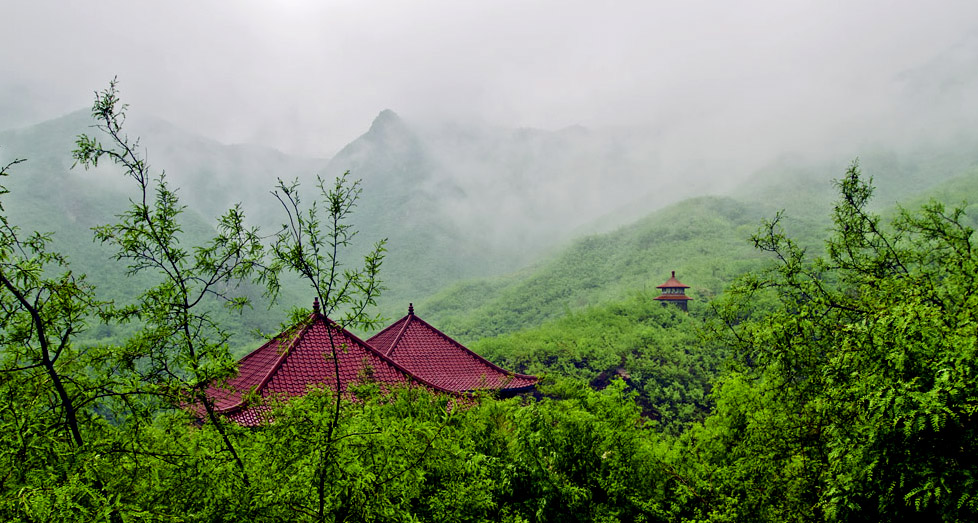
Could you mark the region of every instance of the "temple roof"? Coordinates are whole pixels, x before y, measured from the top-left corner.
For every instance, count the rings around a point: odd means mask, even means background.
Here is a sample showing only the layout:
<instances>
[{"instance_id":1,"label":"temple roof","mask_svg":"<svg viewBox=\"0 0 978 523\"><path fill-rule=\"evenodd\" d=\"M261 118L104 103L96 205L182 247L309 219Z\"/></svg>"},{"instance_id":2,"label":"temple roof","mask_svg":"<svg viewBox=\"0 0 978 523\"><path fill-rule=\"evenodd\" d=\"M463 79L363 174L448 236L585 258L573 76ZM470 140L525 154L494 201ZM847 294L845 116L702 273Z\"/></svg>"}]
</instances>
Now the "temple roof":
<instances>
[{"instance_id":1,"label":"temple roof","mask_svg":"<svg viewBox=\"0 0 978 523\"><path fill-rule=\"evenodd\" d=\"M675 276L675 271L672 271L672 276L663 284L657 286L657 288L663 289L664 288L690 288L690 286L684 284L678 281Z\"/></svg>"},{"instance_id":2,"label":"temple roof","mask_svg":"<svg viewBox=\"0 0 978 523\"><path fill-rule=\"evenodd\" d=\"M499 390L505 392L520 392L532 389L538 379L534 376L510 372L490 362L416 316L411 305L408 314L369 339L369 343L384 355L407 369L416 376L439 387L456 392L487 390Z\"/></svg>"},{"instance_id":3,"label":"temple roof","mask_svg":"<svg viewBox=\"0 0 978 523\"><path fill-rule=\"evenodd\" d=\"M211 387L208 391L219 413L242 425L251 426L262 424L270 407L263 405L249 405L246 396L253 392L262 398L281 399L302 395L314 388L336 389L338 367L340 392L346 394L350 385L368 382L378 383L384 390L396 386L421 386L437 392L452 392L415 375L318 312L318 307L314 307L314 312L304 322L272 339L239 361L237 375L219 387ZM332 358L334 346L337 356L335 364Z\"/></svg>"}]
</instances>

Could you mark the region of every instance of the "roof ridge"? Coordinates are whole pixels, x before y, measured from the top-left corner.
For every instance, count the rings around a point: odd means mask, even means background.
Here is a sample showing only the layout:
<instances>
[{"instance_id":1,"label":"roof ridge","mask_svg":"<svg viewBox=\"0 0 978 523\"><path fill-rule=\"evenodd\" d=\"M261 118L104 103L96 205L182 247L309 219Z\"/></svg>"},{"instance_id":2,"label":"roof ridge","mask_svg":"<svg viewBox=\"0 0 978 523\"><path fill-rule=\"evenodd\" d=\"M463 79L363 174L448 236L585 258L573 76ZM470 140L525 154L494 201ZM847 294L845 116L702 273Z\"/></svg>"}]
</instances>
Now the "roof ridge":
<instances>
[{"instance_id":1,"label":"roof ridge","mask_svg":"<svg viewBox=\"0 0 978 523\"><path fill-rule=\"evenodd\" d=\"M297 344L304 336L319 315L314 312L302 325L296 334L279 356L276 361L254 388L255 393L260 392L268 383L276 372L280 369L286 358ZM241 399L236 403L219 411L223 414L239 408L243 407L246 402L246 395L242 394ZM282 336L284 332L269 340L263 347L269 343L273 342L278 338ZM248 356L257 352L253 351Z\"/></svg>"},{"instance_id":2,"label":"roof ridge","mask_svg":"<svg viewBox=\"0 0 978 523\"><path fill-rule=\"evenodd\" d=\"M671 273L671 277L664 283L655 287L660 289L671 288L692 288L688 285L684 284L677 279L674 270Z\"/></svg>"},{"instance_id":3,"label":"roof ridge","mask_svg":"<svg viewBox=\"0 0 978 523\"><path fill-rule=\"evenodd\" d=\"M483 357L460 343L419 317L414 317L420 322L448 341L469 354L473 356L478 360L496 370L508 376L537 379L537 376L512 372L505 369Z\"/></svg>"},{"instance_id":4,"label":"roof ridge","mask_svg":"<svg viewBox=\"0 0 978 523\"><path fill-rule=\"evenodd\" d=\"M419 376L398 363L365 341L361 339L338 323L327 317L323 316L324 320L336 326L341 332L345 332L352 340L360 344L369 351L373 353L392 366L412 379L417 381L436 390L457 396L462 396L462 394L435 384Z\"/></svg>"},{"instance_id":5,"label":"roof ridge","mask_svg":"<svg viewBox=\"0 0 978 523\"><path fill-rule=\"evenodd\" d=\"M388 347L385 356L392 357L391 355L398 343L402 338L411 322L412 317L414 317L413 312L406 315L403 319L403 325Z\"/></svg>"},{"instance_id":6,"label":"roof ridge","mask_svg":"<svg viewBox=\"0 0 978 523\"><path fill-rule=\"evenodd\" d=\"M402 318L388 325L378 332L372 336L367 340L373 347L375 345L369 341L379 337L385 333L394 329L403 318ZM379 352L383 352L381 351L378 349Z\"/></svg>"},{"instance_id":7,"label":"roof ridge","mask_svg":"<svg viewBox=\"0 0 978 523\"><path fill-rule=\"evenodd\" d=\"M245 356L241 361L251 358L260 358L259 365L235 386L229 383L219 391L208 389L208 394L220 392L226 396L228 406L216 410L220 414L235 417L259 416L258 412L267 409L267 405L250 401L257 395L261 398L268 398L267 394L277 387L278 379L291 379L283 369L289 365L290 357L308 358L305 347L329 350L320 346L322 340L318 341L320 328L325 329L327 335L339 337L339 344L366 354L360 364L375 367L385 375L390 375L393 381L383 381L391 386L419 387L439 395L445 395L453 403L464 402L472 395L468 392L455 390L438 384L412 371L389 357L372 345L349 331L341 324L321 314L313 313L278 335L268 340L259 348ZM336 390L337 394L346 394L350 391ZM323 382L322 386L331 387L328 382ZM233 380L239 381L240 374Z\"/></svg>"}]
</instances>

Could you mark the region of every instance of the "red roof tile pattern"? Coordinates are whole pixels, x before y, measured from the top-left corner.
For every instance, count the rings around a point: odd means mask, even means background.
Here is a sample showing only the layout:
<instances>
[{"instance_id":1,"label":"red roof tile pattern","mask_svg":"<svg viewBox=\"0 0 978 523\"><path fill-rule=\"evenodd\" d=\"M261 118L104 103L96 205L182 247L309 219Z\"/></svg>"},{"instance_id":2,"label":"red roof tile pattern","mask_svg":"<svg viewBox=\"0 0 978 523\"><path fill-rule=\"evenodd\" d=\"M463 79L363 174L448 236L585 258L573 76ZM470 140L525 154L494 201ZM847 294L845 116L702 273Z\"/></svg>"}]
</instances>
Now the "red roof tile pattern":
<instances>
[{"instance_id":1,"label":"red roof tile pattern","mask_svg":"<svg viewBox=\"0 0 978 523\"><path fill-rule=\"evenodd\" d=\"M414 375L329 319L319 314L317 307L309 319L292 331L280 334L240 360L237 375L221 386L211 387L208 391L219 413L242 425L253 426L266 422L270 408L266 405L249 405L246 396L252 393L267 400L283 400L304 394L312 388L336 389L338 366L340 392L345 395L350 385L367 382L379 383L384 389L394 386L422 386L437 392L451 392ZM336 352L336 362L332 357L334 345Z\"/></svg>"},{"instance_id":2,"label":"red roof tile pattern","mask_svg":"<svg viewBox=\"0 0 978 523\"><path fill-rule=\"evenodd\" d=\"M520 392L532 390L538 379L534 376L515 373L505 370L473 352L415 315L411 306L407 315L368 340L373 347L417 376L439 387L460 393L483 390L497 390L505 392Z\"/></svg>"}]
</instances>

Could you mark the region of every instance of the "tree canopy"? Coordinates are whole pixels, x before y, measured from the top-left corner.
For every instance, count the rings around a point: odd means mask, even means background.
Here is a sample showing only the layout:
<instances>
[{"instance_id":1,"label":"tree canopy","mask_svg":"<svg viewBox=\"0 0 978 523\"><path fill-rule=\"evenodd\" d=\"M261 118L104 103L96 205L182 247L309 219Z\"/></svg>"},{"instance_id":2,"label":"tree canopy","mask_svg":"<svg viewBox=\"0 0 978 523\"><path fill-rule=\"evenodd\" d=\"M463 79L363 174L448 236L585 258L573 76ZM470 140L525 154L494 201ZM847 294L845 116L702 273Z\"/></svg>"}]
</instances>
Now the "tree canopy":
<instances>
[{"instance_id":1,"label":"tree canopy","mask_svg":"<svg viewBox=\"0 0 978 523\"><path fill-rule=\"evenodd\" d=\"M951 208L934 201L886 220L868 210L874 189L854 162L838 182L831 229L821 252L807 249L783 230L783 214L763 222L751 242L771 265L743 275L698 313L687 315L637 291L628 299L572 313L537 328L477 343L484 354L520 369L549 373L535 397L474 396L455 403L420 389L386 391L366 379L349 398L325 384L289 402L269 402L271 423L247 430L218 415L205 391L234 372L227 331L203 304L214 299L234 310L250 306L239 285L262 284L274 295L281 270L305 278L325 310L346 326L372 326L385 243L375 243L360 266L350 267L341 253L356 237L350 220L360 189L355 181L320 181L317 202L306 206L295 184L279 183L277 196L285 212L285 227L267 236L249 227L239 206L220 217L210 240L196 244L183 235L182 204L162 171L154 173L123 129L125 110L113 83L96 97L92 112L101 134L79 137L74 157L84 166L110 159L137 187L129 209L93 233L134 274L152 274L131 304L105 301L63 254L49 250L49 234L22 230L3 212L8 190L0 188L0 518L15 521L623 521L788 521L975 520L978 392L978 254L964 205ZM133 333L123 344L79 343L79 334L101 322L129 323ZM17 173L17 161L0 168L0 180ZM345 347L333 343L328 359Z\"/></svg>"}]
</instances>

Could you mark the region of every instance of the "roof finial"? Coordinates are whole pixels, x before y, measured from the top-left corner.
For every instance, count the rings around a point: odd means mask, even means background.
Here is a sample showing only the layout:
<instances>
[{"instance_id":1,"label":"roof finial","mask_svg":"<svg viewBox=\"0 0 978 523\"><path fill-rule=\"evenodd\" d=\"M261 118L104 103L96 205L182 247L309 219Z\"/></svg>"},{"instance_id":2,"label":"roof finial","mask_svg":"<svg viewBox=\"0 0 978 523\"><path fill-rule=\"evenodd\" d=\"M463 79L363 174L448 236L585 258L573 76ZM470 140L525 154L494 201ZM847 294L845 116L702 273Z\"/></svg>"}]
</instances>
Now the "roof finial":
<instances>
[{"instance_id":1,"label":"roof finial","mask_svg":"<svg viewBox=\"0 0 978 523\"><path fill-rule=\"evenodd\" d=\"M409 315L414 315L413 303L409 303L409 307L408 312Z\"/></svg>"},{"instance_id":2,"label":"roof finial","mask_svg":"<svg viewBox=\"0 0 978 523\"><path fill-rule=\"evenodd\" d=\"M318 296L314 297L313 306L313 311L314 315L318 316L320 313L320 306Z\"/></svg>"},{"instance_id":3,"label":"roof finial","mask_svg":"<svg viewBox=\"0 0 978 523\"><path fill-rule=\"evenodd\" d=\"M673 269L672 273L672 277L675 278L675 272Z\"/></svg>"}]
</instances>

